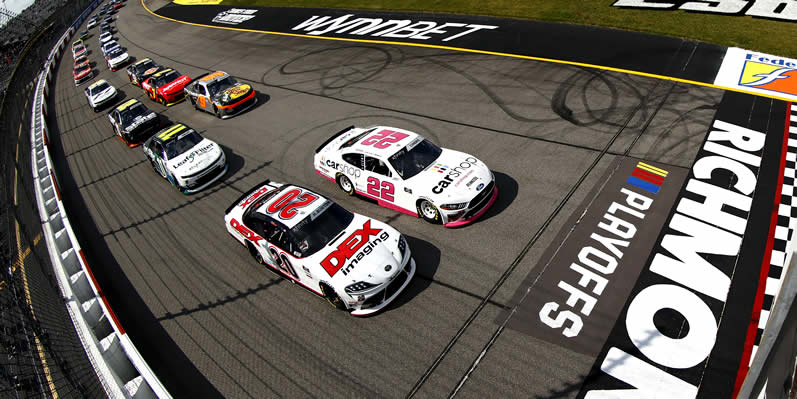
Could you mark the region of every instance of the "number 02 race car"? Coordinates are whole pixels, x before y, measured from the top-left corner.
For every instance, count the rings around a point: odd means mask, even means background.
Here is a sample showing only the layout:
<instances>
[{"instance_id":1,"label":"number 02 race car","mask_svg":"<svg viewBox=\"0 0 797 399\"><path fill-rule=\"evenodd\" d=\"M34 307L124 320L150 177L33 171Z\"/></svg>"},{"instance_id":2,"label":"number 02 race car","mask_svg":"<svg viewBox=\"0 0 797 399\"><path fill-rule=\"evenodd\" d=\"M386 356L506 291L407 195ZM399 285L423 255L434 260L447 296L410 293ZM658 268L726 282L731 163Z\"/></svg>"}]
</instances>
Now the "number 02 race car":
<instances>
[{"instance_id":1,"label":"number 02 race car","mask_svg":"<svg viewBox=\"0 0 797 399\"><path fill-rule=\"evenodd\" d=\"M225 72L218 71L213 73L202 75L187 85L184 90L193 105L197 109L212 113L218 117L224 119L244 111L254 105L257 101L255 92L251 85L238 82Z\"/></svg>"},{"instance_id":2,"label":"number 02 race car","mask_svg":"<svg viewBox=\"0 0 797 399\"><path fill-rule=\"evenodd\" d=\"M220 178L227 172L228 166L224 152L218 144L201 136L192 129L183 124L176 124L160 131L145 141L142 148L156 172L185 194L194 193L208 186Z\"/></svg>"},{"instance_id":3,"label":"number 02 race car","mask_svg":"<svg viewBox=\"0 0 797 399\"><path fill-rule=\"evenodd\" d=\"M406 288L414 275L416 267L405 238L389 225L349 211L316 193L298 186L265 181L240 197L225 212L225 228L235 239L246 247L253 259L293 282L326 299L336 308L349 311L356 316L370 315L383 309Z\"/></svg>"},{"instance_id":4,"label":"number 02 race car","mask_svg":"<svg viewBox=\"0 0 797 399\"><path fill-rule=\"evenodd\" d=\"M472 222L484 214L497 198L498 193L492 173L483 162L468 154L439 147L422 136L406 130L382 126L359 128L352 126L341 131L329 139L317 149L314 158L314 169L322 176L337 183L347 195L359 194L377 201L382 206L415 216L419 216L432 223L440 223L447 227L463 226Z\"/></svg>"}]
</instances>

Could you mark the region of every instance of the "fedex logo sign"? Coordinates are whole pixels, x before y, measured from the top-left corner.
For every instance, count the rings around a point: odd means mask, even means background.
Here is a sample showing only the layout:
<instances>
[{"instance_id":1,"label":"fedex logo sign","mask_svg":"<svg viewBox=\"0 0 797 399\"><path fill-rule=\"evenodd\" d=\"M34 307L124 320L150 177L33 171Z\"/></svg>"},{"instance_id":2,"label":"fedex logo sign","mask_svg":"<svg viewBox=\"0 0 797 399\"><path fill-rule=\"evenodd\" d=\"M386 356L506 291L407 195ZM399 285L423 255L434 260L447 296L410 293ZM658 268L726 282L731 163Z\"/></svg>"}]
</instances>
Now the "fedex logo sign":
<instances>
[{"instance_id":1,"label":"fedex logo sign","mask_svg":"<svg viewBox=\"0 0 797 399\"><path fill-rule=\"evenodd\" d=\"M364 223L362 228L355 231L347 238L331 253L321 262L321 266L326 270L329 276L333 276L344 266L346 262L354 256L365 244L369 242L371 236L376 236L383 230L379 229L372 229L370 225L371 221L369 220Z\"/></svg>"},{"instance_id":2,"label":"fedex logo sign","mask_svg":"<svg viewBox=\"0 0 797 399\"><path fill-rule=\"evenodd\" d=\"M790 0L709 0L698 1L649 0L617 0L612 6L619 7L665 9L679 9L683 10L731 15L743 15L792 21L797 21L797 2Z\"/></svg>"}]
</instances>

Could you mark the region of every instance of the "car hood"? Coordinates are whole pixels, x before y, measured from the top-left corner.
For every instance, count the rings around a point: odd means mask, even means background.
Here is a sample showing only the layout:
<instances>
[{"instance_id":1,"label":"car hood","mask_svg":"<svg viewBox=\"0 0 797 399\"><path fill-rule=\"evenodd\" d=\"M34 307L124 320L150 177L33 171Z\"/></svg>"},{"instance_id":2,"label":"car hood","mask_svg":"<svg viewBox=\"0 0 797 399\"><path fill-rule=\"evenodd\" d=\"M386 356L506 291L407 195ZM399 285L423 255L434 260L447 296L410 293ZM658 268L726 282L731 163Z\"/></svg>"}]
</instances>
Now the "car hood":
<instances>
[{"instance_id":1,"label":"car hood","mask_svg":"<svg viewBox=\"0 0 797 399\"><path fill-rule=\"evenodd\" d=\"M320 264L322 268L320 279L330 281L342 291L345 286L362 281L374 284L381 284L390 280L396 273L400 272L402 254L398 251L399 232L385 223L354 213L354 218L347 228L331 242L318 252L309 257L308 262Z\"/></svg>"},{"instance_id":2,"label":"car hood","mask_svg":"<svg viewBox=\"0 0 797 399\"><path fill-rule=\"evenodd\" d=\"M134 130L142 124L151 120L155 119L157 115L155 112L150 112L149 114L136 116L135 119L125 126L124 131L129 132Z\"/></svg>"},{"instance_id":3,"label":"car hood","mask_svg":"<svg viewBox=\"0 0 797 399\"><path fill-rule=\"evenodd\" d=\"M85 69L87 70L82 70L79 72L73 72L73 77L78 78L85 76L90 73L91 73L91 69Z\"/></svg>"},{"instance_id":4,"label":"car hood","mask_svg":"<svg viewBox=\"0 0 797 399\"><path fill-rule=\"evenodd\" d=\"M237 83L237 84L222 91L216 94L214 98L214 102L221 104L227 104L234 103L240 100L250 93L252 89L251 85L243 83Z\"/></svg>"},{"instance_id":5,"label":"car hood","mask_svg":"<svg viewBox=\"0 0 797 399\"><path fill-rule=\"evenodd\" d=\"M104 100L115 95L116 91L114 87L109 87L104 90L96 94L91 96L92 100L96 103Z\"/></svg>"},{"instance_id":6,"label":"car hood","mask_svg":"<svg viewBox=\"0 0 797 399\"><path fill-rule=\"evenodd\" d=\"M111 58L110 62L111 61L113 63L121 62L129 58L129 56L127 52L123 52L118 55L118 56Z\"/></svg>"},{"instance_id":7,"label":"car hood","mask_svg":"<svg viewBox=\"0 0 797 399\"><path fill-rule=\"evenodd\" d=\"M167 162L167 167L178 176L184 176L197 173L211 166L218 158L221 154L222 150L218 144L208 139L203 139L190 150L172 159Z\"/></svg>"},{"instance_id":8,"label":"car hood","mask_svg":"<svg viewBox=\"0 0 797 399\"><path fill-rule=\"evenodd\" d=\"M457 151L447 149L443 149L441 154L435 162L430 165L423 171L409 180L408 187L419 187L419 194L427 197L437 204L468 202L489 184L493 178L491 171L484 163L471 155Z\"/></svg>"},{"instance_id":9,"label":"car hood","mask_svg":"<svg viewBox=\"0 0 797 399\"><path fill-rule=\"evenodd\" d=\"M183 75L171 82L161 86L158 90L164 93L170 93L178 91L182 91L184 87L190 80L189 76Z\"/></svg>"}]
</instances>

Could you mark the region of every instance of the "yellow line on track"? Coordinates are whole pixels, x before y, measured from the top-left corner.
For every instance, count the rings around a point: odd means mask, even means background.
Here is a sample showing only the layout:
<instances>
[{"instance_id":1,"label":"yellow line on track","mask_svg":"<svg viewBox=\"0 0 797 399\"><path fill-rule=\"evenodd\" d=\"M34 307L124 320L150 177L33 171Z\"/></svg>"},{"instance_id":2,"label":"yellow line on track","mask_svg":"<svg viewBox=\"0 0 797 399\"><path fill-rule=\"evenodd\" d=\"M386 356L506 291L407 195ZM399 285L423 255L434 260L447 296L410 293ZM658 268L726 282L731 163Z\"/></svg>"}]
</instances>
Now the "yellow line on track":
<instances>
[{"instance_id":1,"label":"yellow line on track","mask_svg":"<svg viewBox=\"0 0 797 399\"><path fill-rule=\"evenodd\" d=\"M728 87L702 82L618 68L585 63L548 58L489 51L419 43L414 43L378 40L361 39L328 37L300 34L239 28L216 26L183 21L159 15L148 8L143 0L140 0L142 5L148 13L156 17L178 23L206 28L266 34L273 35L296 37L327 40L363 43L397 45L403 46L420 47L481 54L523 59L604 70L683 83L754 95L761 97L790 102L790 99L771 95L747 91L738 88Z\"/></svg>"}]
</instances>

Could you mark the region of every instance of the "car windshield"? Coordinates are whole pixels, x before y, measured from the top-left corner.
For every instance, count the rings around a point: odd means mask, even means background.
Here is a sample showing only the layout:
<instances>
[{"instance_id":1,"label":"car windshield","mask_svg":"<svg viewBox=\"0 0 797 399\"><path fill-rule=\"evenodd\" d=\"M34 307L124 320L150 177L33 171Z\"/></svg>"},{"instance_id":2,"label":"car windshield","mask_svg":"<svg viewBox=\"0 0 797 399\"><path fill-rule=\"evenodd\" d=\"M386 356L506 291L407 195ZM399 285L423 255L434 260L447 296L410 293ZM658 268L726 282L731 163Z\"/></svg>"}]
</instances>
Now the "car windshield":
<instances>
[{"instance_id":1,"label":"car windshield","mask_svg":"<svg viewBox=\"0 0 797 399\"><path fill-rule=\"evenodd\" d=\"M121 112L122 122L125 126L131 122L137 117L144 114L148 113L148 109L144 105L140 103L136 103L125 110Z\"/></svg>"},{"instance_id":2,"label":"car windshield","mask_svg":"<svg viewBox=\"0 0 797 399\"><path fill-rule=\"evenodd\" d=\"M179 76L179 74L175 71L170 71L154 79L154 85L152 86L158 87L172 81L176 80Z\"/></svg>"},{"instance_id":3,"label":"car windshield","mask_svg":"<svg viewBox=\"0 0 797 399\"><path fill-rule=\"evenodd\" d=\"M165 156L167 160L172 159L187 151L191 150L191 149L204 139L193 130L186 131L188 132L183 133L173 140L169 141L164 144Z\"/></svg>"},{"instance_id":4,"label":"car windshield","mask_svg":"<svg viewBox=\"0 0 797 399\"><path fill-rule=\"evenodd\" d=\"M416 175L427 167L432 163L440 156L442 149L433 143L423 138L419 143L411 143L397 152L389 158L389 162L400 176L404 179L408 179Z\"/></svg>"},{"instance_id":5,"label":"car windshield","mask_svg":"<svg viewBox=\"0 0 797 399\"><path fill-rule=\"evenodd\" d=\"M153 61L150 60L136 65L136 73L141 73L145 71L150 68L154 67L155 65Z\"/></svg>"},{"instance_id":6,"label":"car windshield","mask_svg":"<svg viewBox=\"0 0 797 399\"><path fill-rule=\"evenodd\" d=\"M207 86L208 91L210 97L214 97L218 93L223 91L235 85L236 81L231 77L229 76L221 80L213 82Z\"/></svg>"},{"instance_id":7,"label":"car windshield","mask_svg":"<svg viewBox=\"0 0 797 399\"><path fill-rule=\"evenodd\" d=\"M91 68L87 65L83 65L83 66L78 67L75 69L75 73L82 73L90 69Z\"/></svg>"},{"instance_id":8,"label":"car windshield","mask_svg":"<svg viewBox=\"0 0 797 399\"><path fill-rule=\"evenodd\" d=\"M311 256L326 245L350 224L354 216L353 214L337 204L327 200L327 204L322 206L291 229L291 234L298 248L301 253L301 257Z\"/></svg>"},{"instance_id":9,"label":"car windshield","mask_svg":"<svg viewBox=\"0 0 797 399\"><path fill-rule=\"evenodd\" d=\"M118 48L109 52L111 58L115 58L121 56L124 52L119 48Z\"/></svg>"},{"instance_id":10,"label":"car windshield","mask_svg":"<svg viewBox=\"0 0 797 399\"><path fill-rule=\"evenodd\" d=\"M97 84L89 89L90 94L92 95L96 95L110 87L108 83L106 82L102 82L98 84Z\"/></svg>"}]
</instances>

